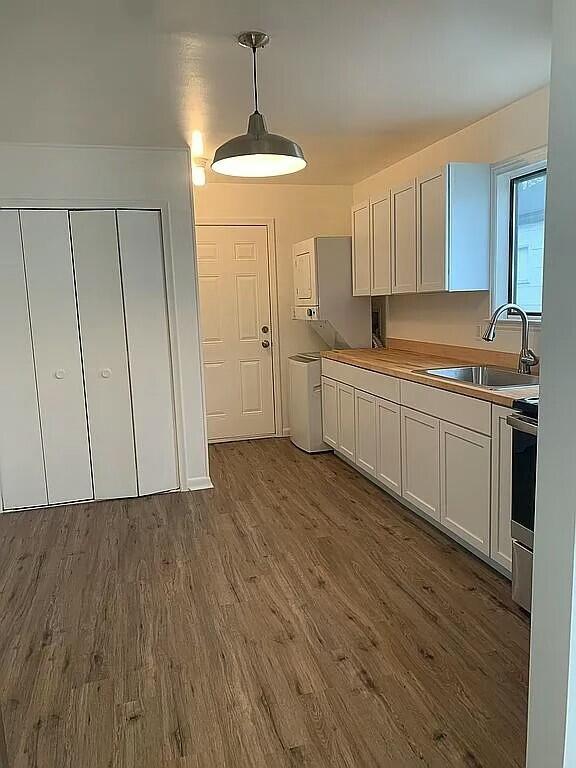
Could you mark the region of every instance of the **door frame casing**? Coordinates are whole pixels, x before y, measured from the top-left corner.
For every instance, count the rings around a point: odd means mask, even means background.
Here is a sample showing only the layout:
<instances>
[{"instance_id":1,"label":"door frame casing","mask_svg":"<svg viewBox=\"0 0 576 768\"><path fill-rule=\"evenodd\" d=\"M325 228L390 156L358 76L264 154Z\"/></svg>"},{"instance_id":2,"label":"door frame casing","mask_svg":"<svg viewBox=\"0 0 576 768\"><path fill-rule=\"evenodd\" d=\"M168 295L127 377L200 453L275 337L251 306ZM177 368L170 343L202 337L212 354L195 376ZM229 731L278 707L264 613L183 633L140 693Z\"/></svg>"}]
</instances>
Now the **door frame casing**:
<instances>
[{"instance_id":1,"label":"door frame casing","mask_svg":"<svg viewBox=\"0 0 576 768\"><path fill-rule=\"evenodd\" d=\"M214 439L211 443L230 442L251 439L259 439L285 436L283 427L282 404L283 399L282 394L281 363L280 348L277 265L275 218L213 218L196 218L194 236L196 240L196 226L233 227L247 227L262 226L266 227L266 232L268 267L268 281L270 302L272 349L272 370L275 432L265 435L260 435L253 437ZM202 324L201 311L199 307L200 329Z\"/></svg>"},{"instance_id":2,"label":"door frame casing","mask_svg":"<svg viewBox=\"0 0 576 768\"><path fill-rule=\"evenodd\" d=\"M178 334L175 281L175 274L170 233L170 205L167 201L149 200L87 199L81 198L61 199L0 198L0 209L76 210L148 210L160 212L163 253L163 264L165 280L173 397L173 405L179 490L184 491L190 490L187 474L187 465L183 400L183 384L180 359L180 344ZM208 467L207 436L204 408L204 434L206 450L206 467ZM195 288L198 323L200 323L200 316L197 284ZM211 487L208 476L200 487ZM203 387L203 363L200 372Z\"/></svg>"}]
</instances>

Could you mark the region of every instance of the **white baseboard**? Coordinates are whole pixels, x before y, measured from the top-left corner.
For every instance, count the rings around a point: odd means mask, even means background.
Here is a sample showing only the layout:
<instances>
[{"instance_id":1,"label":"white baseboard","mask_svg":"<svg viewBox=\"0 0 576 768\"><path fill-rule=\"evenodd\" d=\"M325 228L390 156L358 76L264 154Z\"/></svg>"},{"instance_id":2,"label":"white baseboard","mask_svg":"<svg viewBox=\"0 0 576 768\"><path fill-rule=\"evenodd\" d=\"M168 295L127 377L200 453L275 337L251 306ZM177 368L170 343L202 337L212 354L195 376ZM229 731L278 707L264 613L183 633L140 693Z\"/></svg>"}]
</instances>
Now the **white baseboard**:
<instances>
[{"instance_id":1,"label":"white baseboard","mask_svg":"<svg viewBox=\"0 0 576 768\"><path fill-rule=\"evenodd\" d=\"M200 477L192 478L188 478L187 482L187 486L188 490L193 491L197 490L210 489L214 487L209 476L202 476Z\"/></svg>"}]
</instances>

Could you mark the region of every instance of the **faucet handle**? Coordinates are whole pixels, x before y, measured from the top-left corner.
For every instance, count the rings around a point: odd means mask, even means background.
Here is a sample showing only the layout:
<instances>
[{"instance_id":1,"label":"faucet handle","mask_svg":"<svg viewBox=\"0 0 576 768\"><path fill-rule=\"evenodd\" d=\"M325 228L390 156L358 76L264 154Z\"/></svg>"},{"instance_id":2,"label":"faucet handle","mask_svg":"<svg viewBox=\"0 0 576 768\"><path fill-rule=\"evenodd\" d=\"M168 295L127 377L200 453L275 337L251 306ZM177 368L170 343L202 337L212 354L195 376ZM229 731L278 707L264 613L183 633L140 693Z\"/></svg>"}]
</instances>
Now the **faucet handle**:
<instances>
[{"instance_id":1,"label":"faucet handle","mask_svg":"<svg viewBox=\"0 0 576 768\"><path fill-rule=\"evenodd\" d=\"M531 368L539 363L539 357L535 354L533 350L529 348L522 348L519 359L519 372L524 373L531 374Z\"/></svg>"}]
</instances>

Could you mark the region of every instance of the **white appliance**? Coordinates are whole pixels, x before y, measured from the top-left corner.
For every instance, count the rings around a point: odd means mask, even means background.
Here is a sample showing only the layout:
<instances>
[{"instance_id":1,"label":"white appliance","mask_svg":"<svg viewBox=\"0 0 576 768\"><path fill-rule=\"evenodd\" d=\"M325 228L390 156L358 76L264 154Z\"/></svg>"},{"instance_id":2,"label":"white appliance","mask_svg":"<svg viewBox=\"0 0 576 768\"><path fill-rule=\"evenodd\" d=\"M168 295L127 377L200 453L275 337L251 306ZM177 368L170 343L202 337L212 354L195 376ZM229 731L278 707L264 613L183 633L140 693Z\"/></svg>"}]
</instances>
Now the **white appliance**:
<instances>
[{"instance_id":1,"label":"white appliance","mask_svg":"<svg viewBox=\"0 0 576 768\"><path fill-rule=\"evenodd\" d=\"M371 300L369 296L352 296L352 257L350 237L315 237L293 245L293 264L294 294L293 319L308 321L331 348L371 347Z\"/></svg>"},{"instance_id":2,"label":"white appliance","mask_svg":"<svg viewBox=\"0 0 576 768\"><path fill-rule=\"evenodd\" d=\"M322 439L321 380L321 360L318 354L299 354L289 358L290 410L291 441L299 448L309 453L332 450Z\"/></svg>"}]
</instances>

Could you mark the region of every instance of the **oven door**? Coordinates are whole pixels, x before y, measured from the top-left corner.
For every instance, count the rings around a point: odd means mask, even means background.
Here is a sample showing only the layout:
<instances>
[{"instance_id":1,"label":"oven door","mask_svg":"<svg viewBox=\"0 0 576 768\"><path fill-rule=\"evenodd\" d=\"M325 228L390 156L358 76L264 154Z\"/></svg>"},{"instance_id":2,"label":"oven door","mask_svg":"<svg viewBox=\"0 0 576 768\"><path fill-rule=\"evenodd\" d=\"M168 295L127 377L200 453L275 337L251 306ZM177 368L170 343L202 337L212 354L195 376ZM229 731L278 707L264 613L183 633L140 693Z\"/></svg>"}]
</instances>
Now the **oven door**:
<instances>
[{"instance_id":1,"label":"oven door","mask_svg":"<svg viewBox=\"0 0 576 768\"><path fill-rule=\"evenodd\" d=\"M512 508L511 512L512 528L512 538L530 549L533 549L536 483L537 441L538 424L536 420L522 415L515 415L508 416L508 423L513 429L512 476Z\"/></svg>"}]
</instances>

